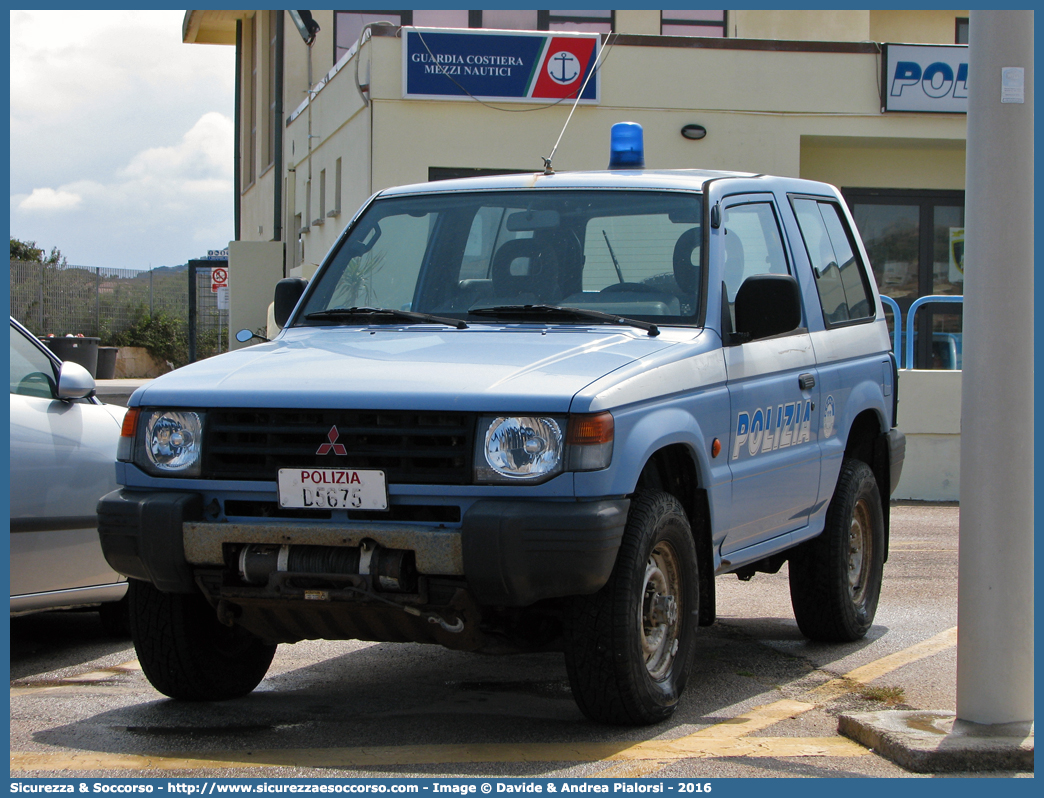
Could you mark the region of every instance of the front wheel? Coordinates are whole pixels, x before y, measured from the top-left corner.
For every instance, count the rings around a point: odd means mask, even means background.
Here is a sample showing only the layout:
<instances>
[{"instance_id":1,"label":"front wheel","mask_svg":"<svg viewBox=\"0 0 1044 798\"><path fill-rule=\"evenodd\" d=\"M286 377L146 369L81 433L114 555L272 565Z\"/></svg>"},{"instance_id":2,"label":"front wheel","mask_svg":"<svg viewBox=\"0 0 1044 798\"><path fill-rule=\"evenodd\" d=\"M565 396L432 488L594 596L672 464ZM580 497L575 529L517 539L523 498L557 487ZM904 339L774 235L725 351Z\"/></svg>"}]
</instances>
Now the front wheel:
<instances>
[{"instance_id":1,"label":"front wheel","mask_svg":"<svg viewBox=\"0 0 1044 798\"><path fill-rule=\"evenodd\" d=\"M856 459L845 458L835 491L828 508L824 530L820 536L799 546L790 557L789 574L792 605L800 631L811 640L829 642L849 642L863 638L873 622L880 594L884 559L884 527L882 502L875 477L868 465Z\"/></svg>"},{"instance_id":2,"label":"front wheel","mask_svg":"<svg viewBox=\"0 0 1044 798\"><path fill-rule=\"evenodd\" d=\"M692 666L698 620L698 569L694 543L688 519L678 500L667 493L650 491L638 494L633 501L617 560L608 582L596 594L572 598L566 628L566 664L574 697L583 713L593 720L614 724L643 725L663 721L675 712Z\"/></svg>"},{"instance_id":3,"label":"front wheel","mask_svg":"<svg viewBox=\"0 0 1044 798\"><path fill-rule=\"evenodd\" d=\"M214 701L240 697L252 691L263 679L277 649L239 627L227 627L218 621L214 610L200 594L176 594L162 593L149 583L131 579L128 590L131 632L139 662L147 679L160 692L172 698L196 701Z\"/></svg>"}]
</instances>

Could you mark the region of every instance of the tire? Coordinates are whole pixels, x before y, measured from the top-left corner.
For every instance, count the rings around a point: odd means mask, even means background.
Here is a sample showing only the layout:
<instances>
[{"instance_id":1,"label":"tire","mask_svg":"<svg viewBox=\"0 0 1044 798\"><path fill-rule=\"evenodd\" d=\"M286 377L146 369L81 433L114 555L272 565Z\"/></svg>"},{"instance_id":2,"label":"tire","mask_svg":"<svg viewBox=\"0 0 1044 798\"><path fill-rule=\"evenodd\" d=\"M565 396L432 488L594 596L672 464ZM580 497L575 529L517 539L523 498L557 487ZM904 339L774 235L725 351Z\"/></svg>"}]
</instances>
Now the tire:
<instances>
[{"instance_id":1,"label":"tire","mask_svg":"<svg viewBox=\"0 0 1044 798\"><path fill-rule=\"evenodd\" d=\"M240 697L251 692L263 680L277 647L267 644L241 628L224 626L217 619L215 611L200 594L164 594L148 583L131 579L129 591L131 633L140 665L149 682L160 692L172 698L193 701L216 701Z\"/></svg>"},{"instance_id":2,"label":"tire","mask_svg":"<svg viewBox=\"0 0 1044 798\"><path fill-rule=\"evenodd\" d=\"M596 594L571 598L565 629L565 659L573 695L582 712L591 720L618 725L648 725L670 718L677 707L693 663L699 609L698 568L690 524L680 503L668 493L640 492L632 502L623 539L609 580Z\"/></svg>"},{"instance_id":3,"label":"tire","mask_svg":"<svg viewBox=\"0 0 1044 798\"><path fill-rule=\"evenodd\" d=\"M875 478L869 466L858 460L845 457L834 494L828 507L824 532L820 536L799 546L790 557L789 578L792 605L800 631L811 640L827 642L850 642L863 638L873 622L880 594L884 559L884 518L881 498Z\"/></svg>"}]
</instances>

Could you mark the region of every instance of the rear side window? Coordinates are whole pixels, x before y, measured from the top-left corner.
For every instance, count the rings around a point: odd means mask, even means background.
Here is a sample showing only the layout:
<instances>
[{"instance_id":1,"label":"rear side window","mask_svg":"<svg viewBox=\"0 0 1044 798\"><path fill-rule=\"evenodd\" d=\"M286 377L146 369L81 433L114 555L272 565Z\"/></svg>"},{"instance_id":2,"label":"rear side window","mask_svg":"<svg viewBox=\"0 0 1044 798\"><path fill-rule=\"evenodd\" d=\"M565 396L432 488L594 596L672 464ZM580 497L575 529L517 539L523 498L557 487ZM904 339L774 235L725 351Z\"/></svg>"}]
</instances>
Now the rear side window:
<instances>
[{"instance_id":1,"label":"rear side window","mask_svg":"<svg viewBox=\"0 0 1044 798\"><path fill-rule=\"evenodd\" d=\"M801 198L792 201L807 253L814 272L825 321L830 325L870 318L873 314L873 304L864 269L857 258L848 227L836 203L811 199Z\"/></svg>"}]
</instances>

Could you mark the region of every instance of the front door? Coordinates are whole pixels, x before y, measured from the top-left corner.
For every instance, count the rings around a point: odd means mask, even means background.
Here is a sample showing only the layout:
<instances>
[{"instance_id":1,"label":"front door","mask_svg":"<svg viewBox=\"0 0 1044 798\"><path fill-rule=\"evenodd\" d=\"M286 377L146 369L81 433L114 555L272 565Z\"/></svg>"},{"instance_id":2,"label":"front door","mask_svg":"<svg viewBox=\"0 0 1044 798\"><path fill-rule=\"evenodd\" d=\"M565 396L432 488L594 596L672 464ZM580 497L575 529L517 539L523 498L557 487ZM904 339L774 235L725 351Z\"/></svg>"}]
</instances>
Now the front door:
<instances>
[{"instance_id":1,"label":"front door","mask_svg":"<svg viewBox=\"0 0 1044 798\"><path fill-rule=\"evenodd\" d=\"M809 332L802 327L790 334L725 347L732 427L728 455L732 478L732 499L728 528L722 547L723 556L806 526L818 493L819 475L818 416L815 410L819 395L815 357ZM758 274L792 274L774 201L769 194L727 198L723 203L722 224L713 237L711 257L720 257L723 268L722 319L733 319L735 295L745 278Z\"/></svg>"}]
</instances>

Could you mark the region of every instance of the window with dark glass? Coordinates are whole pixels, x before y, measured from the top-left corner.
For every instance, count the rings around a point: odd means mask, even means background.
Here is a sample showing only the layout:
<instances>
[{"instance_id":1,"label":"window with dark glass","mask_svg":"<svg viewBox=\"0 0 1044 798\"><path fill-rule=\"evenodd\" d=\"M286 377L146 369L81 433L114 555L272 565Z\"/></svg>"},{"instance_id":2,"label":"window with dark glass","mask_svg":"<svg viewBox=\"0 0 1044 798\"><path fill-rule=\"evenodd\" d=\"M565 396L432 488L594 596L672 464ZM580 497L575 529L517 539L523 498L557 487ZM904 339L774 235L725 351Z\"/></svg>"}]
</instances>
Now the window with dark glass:
<instances>
[{"instance_id":1,"label":"window with dark glass","mask_svg":"<svg viewBox=\"0 0 1044 798\"><path fill-rule=\"evenodd\" d=\"M840 210L836 204L812 199L795 198L792 202L815 278L826 322L831 325L869 318L873 315L871 296L863 270L851 241L851 236Z\"/></svg>"},{"instance_id":2,"label":"window with dark glass","mask_svg":"<svg viewBox=\"0 0 1044 798\"><path fill-rule=\"evenodd\" d=\"M969 44L969 18L963 17L957 17L955 23L955 44Z\"/></svg>"},{"instance_id":3,"label":"window with dark glass","mask_svg":"<svg viewBox=\"0 0 1044 798\"><path fill-rule=\"evenodd\" d=\"M702 9L694 10L673 9L661 11L661 35L688 36L725 37L727 32L726 10L706 10Z\"/></svg>"},{"instance_id":4,"label":"window with dark glass","mask_svg":"<svg viewBox=\"0 0 1044 798\"><path fill-rule=\"evenodd\" d=\"M843 192L865 247L880 293L895 300L902 314L905 340L906 315L912 303L920 297L933 295L958 296L963 294L964 256L964 191L863 189L845 188ZM961 305L930 303L918 311L915 322L915 368L959 368L962 325ZM891 312L885 312L892 329Z\"/></svg>"}]
</instances>

